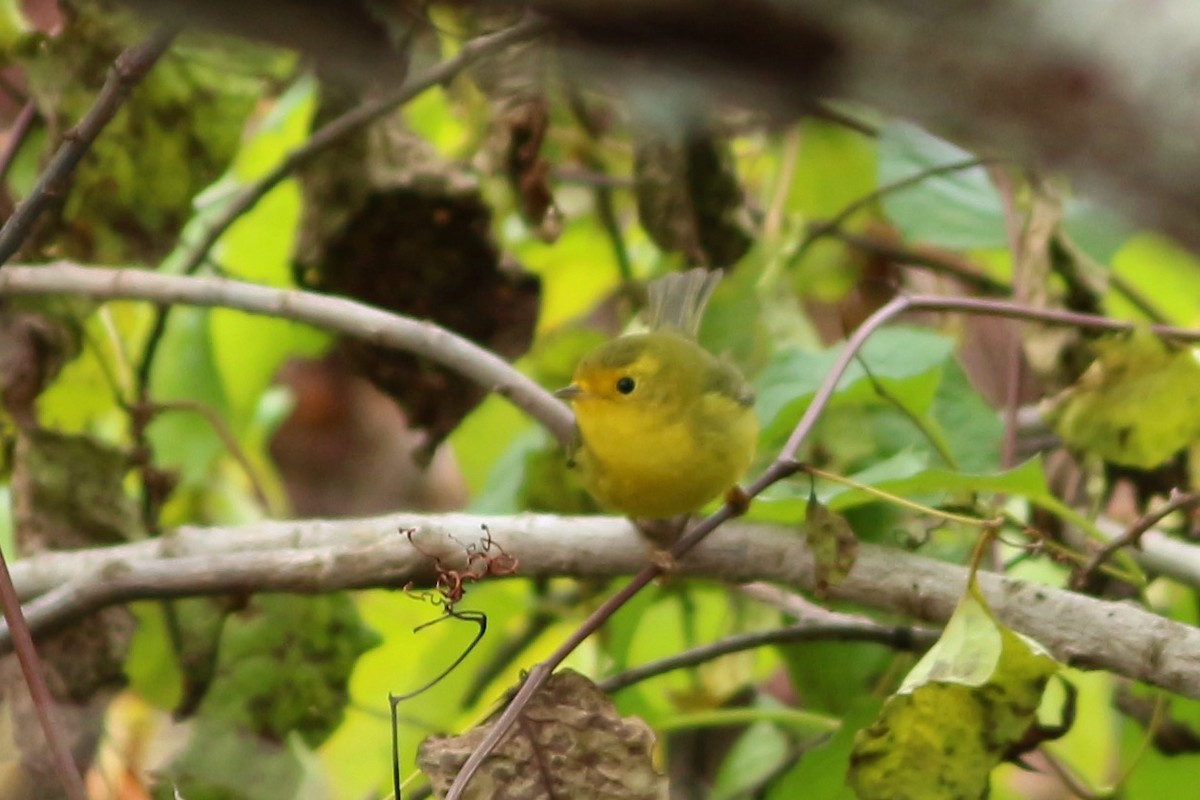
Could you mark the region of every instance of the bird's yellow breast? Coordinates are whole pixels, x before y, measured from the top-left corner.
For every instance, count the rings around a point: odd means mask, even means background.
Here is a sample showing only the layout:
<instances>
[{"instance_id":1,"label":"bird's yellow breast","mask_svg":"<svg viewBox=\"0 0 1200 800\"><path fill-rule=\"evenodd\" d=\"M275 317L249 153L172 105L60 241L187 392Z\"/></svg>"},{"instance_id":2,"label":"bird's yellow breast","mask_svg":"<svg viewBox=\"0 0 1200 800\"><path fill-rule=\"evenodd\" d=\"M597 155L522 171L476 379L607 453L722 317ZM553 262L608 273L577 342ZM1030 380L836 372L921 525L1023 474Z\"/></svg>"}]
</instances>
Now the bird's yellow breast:
<instances>
[{"instance_id":1,"label":"bird's yellow breast","mask_svg":"<svg viewBox=\"0 0 1200 800\"><path fill-rule=\"evenodd\" d=\"M757 422L752 409L719 392L701 392L685 404L643 405L592 398L579 399L574 404L583 445L575 456L587 488L602 505L636 517L665 518L694 511L732 487L750 464L757 436Z\"/></svg>"}]
</instances>

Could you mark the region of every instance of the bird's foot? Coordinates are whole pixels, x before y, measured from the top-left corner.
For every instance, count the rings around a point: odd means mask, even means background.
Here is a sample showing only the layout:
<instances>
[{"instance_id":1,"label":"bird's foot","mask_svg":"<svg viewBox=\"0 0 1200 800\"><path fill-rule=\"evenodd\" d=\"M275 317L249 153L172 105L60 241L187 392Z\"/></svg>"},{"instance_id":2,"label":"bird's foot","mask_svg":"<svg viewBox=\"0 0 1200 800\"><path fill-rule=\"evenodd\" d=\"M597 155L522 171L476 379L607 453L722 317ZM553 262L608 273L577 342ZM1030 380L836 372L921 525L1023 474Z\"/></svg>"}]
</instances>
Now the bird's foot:
<instances>
[{"instance_id":1,"label":"bird's foot","mask_svg":"<svg viewBox=\"0 0 1200 800\"><path fill-rule=\"evenodd\" d=\"M725 493L724 500L730 506L733 511L735 516L742 516L748 511L751 501L751 497L739 486L735 484Z\"/></svg>"}]
</instances>

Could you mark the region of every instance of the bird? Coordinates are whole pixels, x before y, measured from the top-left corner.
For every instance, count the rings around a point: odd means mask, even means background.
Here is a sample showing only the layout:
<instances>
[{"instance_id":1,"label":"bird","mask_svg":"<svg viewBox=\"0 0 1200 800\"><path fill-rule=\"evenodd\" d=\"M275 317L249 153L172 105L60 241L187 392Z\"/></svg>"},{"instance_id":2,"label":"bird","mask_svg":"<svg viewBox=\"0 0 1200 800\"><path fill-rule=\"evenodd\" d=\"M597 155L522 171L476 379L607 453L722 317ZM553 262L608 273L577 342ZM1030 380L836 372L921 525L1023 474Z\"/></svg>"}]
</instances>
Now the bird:
<instances>
[{"instance_id":1,"label":"bird","mask_svg":"<svg viewBox=\"0 0 1200 800\"><path fill-rule=\"evenodd\" d=\"M568 464L578 471L588 492L604 507L637 519L664 520L695 512L711 500L731 490L753 460L759 424L753 409L754 393L738 368L728 360L711 354L696 341L702 314L723 273L696 268L662 277L648 285L648 332L622 335L599 346L579 360L569 385L554 393L571 404L576 418L576 440L568 452Z\"/></svg>"}]
</instances>

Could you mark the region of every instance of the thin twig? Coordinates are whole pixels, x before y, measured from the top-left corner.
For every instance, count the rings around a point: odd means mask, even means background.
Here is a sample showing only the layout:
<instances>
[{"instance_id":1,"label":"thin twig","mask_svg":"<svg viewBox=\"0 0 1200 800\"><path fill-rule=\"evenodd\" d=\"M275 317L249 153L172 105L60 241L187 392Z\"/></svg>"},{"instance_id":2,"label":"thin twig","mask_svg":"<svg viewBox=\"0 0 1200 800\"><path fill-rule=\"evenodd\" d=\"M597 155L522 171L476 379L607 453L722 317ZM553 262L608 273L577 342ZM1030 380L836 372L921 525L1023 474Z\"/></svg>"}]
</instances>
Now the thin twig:
<instances>
[{"instance_id":1,"label":"thin twig","mask_svg":"<svg viewBox=\"0 0 1200 800\"><path fill-rule=\"evenodd\" d=\"M1193 507L1200 503L1200 492L1189 492L1185 493L1173 492L1168 501L1158 508L1143 515L1119 536L1115 537L1096 551L1088 562L1071 577L1071 588L1080 589L1087 585L1096 571L1121 548L1137 546L1142 536L1166 516L1176 511Z\"/></svg>"},{"instance_id":2,"label":"thin twig","mask_svg":"<svg viewBox=\"0 0 1200 800\"><path fill-rule=\"evenodd\" d=\"M22 144L31 129L37 113L36 105L31 101L27 101L9 131L7 140L2 153L0 153L0 183L6 180L9 171Z\"/></svg>"},{"instance_id":3,"label":"thin twig","mask_svg":"<svg viewBox=\"0 0 1200 800\"><path fill-rule=\"evenodd\" d=\"M598 682L598 686L605 694L619 691L637 683L675 670L688 668L711 661L723 656L764 646L829 641L847 641L877 643L896 650L919 652L931 646L938 636L938 632L927 628L899 625L893 626L865 623L842 623L832 624L804 622L776 629L734 635L629 669Z\"/></svg>"},{"instance_id":4,"label":"thin twig","mask_svg":"<svg viewBox=\"0 0 1200 800\"><path fill-rule=\"evenodd\" d=\"M251 491L260 507L265 511L271 511L271 505L264 486L251 462L227 424L211 407L197 401L189 400L173 400L175 401L153 402L146 405L146 412L152 416L163 412L174 411L192 412L198 414L206 420L223 443L230 454L242 469L250 485Z\"/></svg>"},{"instance_id":5,"label":"thin twig","mask_svg":"<svg viewBox=\"0 0 1200 800\"><path fill-rule=\"evenodd\" d=\"M46 682L41 661L37 655L30 630L24 618L20 601L9 572L6 559L0 553L0 604L9 634L41 728L51 752L64 793L71 800L86 800L86 789L81 775L72 755L65 729L57 715L55 702Z\"/></svg>"},{"instance_id":6,"label":"thin twig","mask_svg":"<svg viewBox=\"0 0 1200 800\"><path fill-rule=\"evenodd\" d=\"M793 263L797 262L817 240L840 229L851 217L892 193L911 187L931 178L1006 160L1005 159L990 157L973 157L961 160L931 167L879 187L849 203L839 212L829 219L811 224L805 237L789 260Z\"/></svg>"},{"instance_id":7,"label":"thin twig","mask_svg":"<svg viewBox=\"0 0 1200 800\"><path fill-rule=\"evenodd\" d=\"M951 470L958 470L958 463L947 444L937 431L924 418L913 411L895 395L876 377L864 358L859 356L858 363L878 396L898 410L921 435Z\"/></svg>"},{"instance_id":8,"label":"thin twig","mask_svg":"<svg viewBox=\"0 0 1200 800\"><path fill-rule=\"evenodd\" d=\"M811 116L839 125L869 138L878 138L880 132L877 126L858 118L835 107L824 101L816 101L810 110Z\"/></svg>"},{"instance_id":9,"label":"thin twig","mask_svg":"<svg viewBox=\"0 0 1200 800\"><path fill-rule=\"evenodd\" d=\"M870 255L904 266L921 267L933 272L948 275L969 285L975 290L993 295L1010 295L1011 287L1002 281L992 277L960 257L938 252L930 248L913 247L869 235L853 233L841 229L826 234Z\"/></svg>"},{"instance_id":10,"label":"thin twig","mask_svg":"<svg viewBox=\"0 0 1200 800\"><path fill-rule=\"evenodd\" d=\"M567 93L568 107L588 138L587 146L581 149L581 158L590 175L600 179L592 184L593 203L601 226L610 242L622 281L627 283L633 280L632 262L621 229L614 205L614 187L608 179L608 172L603 159L597 151L601 144L604 131L586 105L584 98L576 86L571 85Z\"/></svg>"},{"instance_id":11,"label":"thin twig","mask_svg":"<svg viewBox=\"0 0 1200 800\"><path fill-rule=\"evenodd\" d=\"M0 230L0 264L7 262L18 250L30 233L34 224L51 201L64 197L70 176L105 126L115 115L132 90L144 77L169 46L175 35L173 29L161 29L142 42L127 49L118 56L94 104L81 121L63 136L63 142L28 197L22 201Z\"/></svg>"},{"instance_id":12,"label":"thin twig","mask_svg":"<svg viewBox=\"0 0 1200 800\"><path fill-rule=\"evenodd\" d=\"M1121 296L1150 321L1154 323L1166 324L1170 321L1165 314L1161 311L1135 286L1113 269L1108 269L1107 276L1109 286L1113 291Z\"/></svg>"}]
</instances>

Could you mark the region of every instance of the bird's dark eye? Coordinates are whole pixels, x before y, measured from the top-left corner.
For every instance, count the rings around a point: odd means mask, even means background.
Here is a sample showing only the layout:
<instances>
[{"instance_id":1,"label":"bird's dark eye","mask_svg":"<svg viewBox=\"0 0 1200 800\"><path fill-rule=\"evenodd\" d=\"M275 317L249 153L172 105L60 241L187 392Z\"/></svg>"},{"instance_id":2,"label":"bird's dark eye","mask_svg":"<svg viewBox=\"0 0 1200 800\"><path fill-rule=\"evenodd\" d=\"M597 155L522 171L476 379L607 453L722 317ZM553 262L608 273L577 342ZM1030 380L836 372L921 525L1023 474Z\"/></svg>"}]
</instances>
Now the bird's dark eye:
<instances>
[{"instance_id":1,"label":"bird's dark eye","mask_svg":"<svg viewBox=\"0 0 1200 800\"><path fill-rule=\"evenodd\" d=\"M617 391L623 394L629 394L633 392L636 386L636 382L632 377L624 376L619 379L616 384Z\"/></svg>"}]
</instances>

